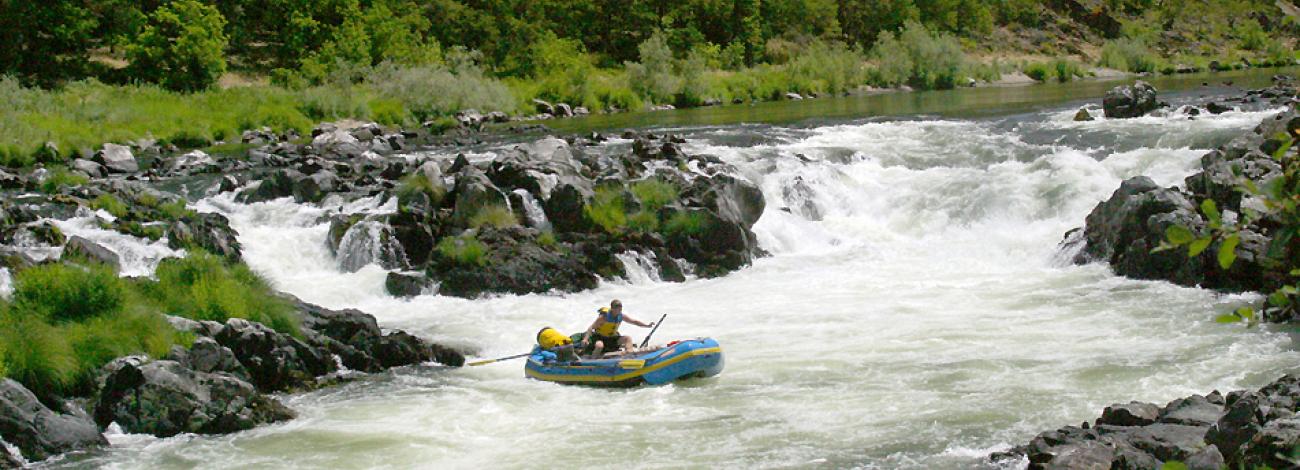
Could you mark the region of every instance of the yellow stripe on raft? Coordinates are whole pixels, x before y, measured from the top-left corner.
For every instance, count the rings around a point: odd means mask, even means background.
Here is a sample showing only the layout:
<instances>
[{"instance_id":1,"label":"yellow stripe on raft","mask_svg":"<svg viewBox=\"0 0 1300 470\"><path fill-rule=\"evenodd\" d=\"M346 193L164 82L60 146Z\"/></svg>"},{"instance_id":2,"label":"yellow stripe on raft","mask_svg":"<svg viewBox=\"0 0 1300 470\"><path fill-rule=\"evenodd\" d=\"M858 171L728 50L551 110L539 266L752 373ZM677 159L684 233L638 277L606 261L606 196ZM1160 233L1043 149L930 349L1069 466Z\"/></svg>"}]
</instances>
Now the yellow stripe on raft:
<instances>
[{"instance_id":1,"label":"yellow stripe on raft","mask_svg":"<svg viewBox=\"0 0 1300 470\"><path fill-rule=\"evenodd\" d=\"M609 376L591 375L556 375L537 372L530 368L526 368L526 375L540 380L557 381L615 382L619 382L641 376L676 363L691 357L722 352L720 346L702 349L692 350L667 360L642 369L632 371L618 375Z\"/></svg>"}]
</instances>

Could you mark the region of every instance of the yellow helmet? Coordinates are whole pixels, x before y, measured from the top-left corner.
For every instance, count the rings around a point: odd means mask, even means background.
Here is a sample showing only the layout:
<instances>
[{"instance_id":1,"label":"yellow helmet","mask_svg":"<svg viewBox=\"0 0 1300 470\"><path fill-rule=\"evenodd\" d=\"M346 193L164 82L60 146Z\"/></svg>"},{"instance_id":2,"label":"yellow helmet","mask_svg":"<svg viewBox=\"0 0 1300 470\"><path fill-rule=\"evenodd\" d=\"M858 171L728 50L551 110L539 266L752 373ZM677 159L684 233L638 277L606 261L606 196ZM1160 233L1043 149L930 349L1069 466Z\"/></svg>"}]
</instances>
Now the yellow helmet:
<instances>
[{"instance_id":1,"label":"yellow helmet","mask_svg":"<svg viewBox=\"0 0 1300 470\"><path fill-rule=\"evenodd\" d=\"M602 307L598 309L598 313L605 314L609 312L611 308L607 307Z\"/></svg>"}]
</instances>

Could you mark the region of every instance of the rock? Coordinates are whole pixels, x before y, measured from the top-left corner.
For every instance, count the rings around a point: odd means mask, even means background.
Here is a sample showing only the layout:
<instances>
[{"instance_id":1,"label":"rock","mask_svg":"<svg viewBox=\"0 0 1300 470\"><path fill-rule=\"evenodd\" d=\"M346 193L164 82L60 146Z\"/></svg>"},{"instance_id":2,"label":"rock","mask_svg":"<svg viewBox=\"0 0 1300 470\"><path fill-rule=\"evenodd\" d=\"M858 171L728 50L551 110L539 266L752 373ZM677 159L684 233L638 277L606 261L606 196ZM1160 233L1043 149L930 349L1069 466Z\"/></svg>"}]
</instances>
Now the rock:
<instances>
[{"instance_id":1,"label":"rock","mask_svg":"<svg viewBox=\"0 0 1300 470\"><path fill-rule=\"evenodd\" d=\"M1204 107L1207 111L1215 115L1224 113L1233 110L1233 108L1228 106L1222 105L1216 102L1207 102Z\"/></svg>"},{"instance_id":2,"label":"rock","mask_svg":"<svg viewBox=\"0 0 1300 470\"><path fill-rule=\"evenodd\" d=\"M1239 450L1259 433L1263 426L1259 416L1259 396L1254 393L1246 393L1239 397L1225 408L1225 412L1210 429L1205 436L1205 442L1217 446L1230 463L1234 463L1238 461Z\"/></svg>"},{"instance_id":3,"label":"rock","mask_svg":"<svg viewBox=\"0 0 1300 470\"><path fill-rule=\"evenodd\" d=\"M271 391L284 391L303 386L311 382L314 377L334 371L336 367L331 358L293 337L279 333L263 325L236 318L228 319L224 328L213 338L219 343L232 351L249 372L251 380L259 389Z\"/></svg>"},{"instance_id":4,"label":"rock","mask_svg":"<svg viewBox=\"0 0 1300 470\"><path fill-rule=\"evenodd\" d=\"M65 246L63 255L65 259L69 257L81 257L93 261L101 262L111 267L116 271L120 271L121 267L121 261L119 255L112 250L97 243L80 236L74 235L67 242Z\"/></svg>"},{"instance_id":5,"label":"rock","mask_svg":"<svg viewBox=\"0 0 1300 470\"><path fill-rule=\"evenodd\" d=\"M312 175L307 175L293 169L281 169L273 172L260 181L260 183L241 192L237 199L245 203L262 202L292 196L298 203L311 202L319 202L325 195L333 190L337 183L337 177L332 173L323 170Z\"/></svg>"},{"instance_id":6,"label":"rock","mask_svg":"<svg viewBox=\"0 0 1300 470\"><path fill-rule=\"evenodd\" d=\"M1151 403L1131 402L1127 404L1116 404L1106 407L1100 419L1096 420L1098 425L1105 424L1120 426L1144 426L1155 423L1160 411L1159 407Z\"/></svg>"},{"instance_id":7,"label":"rock","mask_svg":"<svg viewBox=\"0 0 1300 470\"><path fill-rule=\"evenodd\" d=\"M187 171L190 172L205 172L216 171L221 168L212 157L200 150L195 150L176 157L170 164L169 170L175 172Z\"/></svg>"},{"instance_id":8,"label":"rock","mask_svg":"<svg viewBox=\"0 0 1300 470\"><path fill-rule=\"evenodd\" d=\"M90 160L78 158L73 161L70 167L75 170L80 171L93 178L99 178L106 175L106 169L100 164Z\"/></svg>"},{"instance_id":9,"label":"rock","mask_svg":"<svg viewBox=\"0 0 1300 470\"><path fill-rule=\"evenodd\" d=\"M98 163L104 166L109 173L134 173L139 171L139 166L129 147L121 145L106 143L94 156L93 160Z\"/></svg>"},{"instance_id":10,"label":"rock","mask_svg":"<svg viewBox=\"0 0 1300 470\"><path fill-rule=\"evenodd\" d=\"M575 116L582 116L589 115L591 111L587 108L582 106L578 106L573 108L572 113Z\"/></svg>"},{"instance_id":11,"label":"rock","mask_svg":"<svg viewBox=\"0 0 1300 470\"><path fill-rule=\"evenodd\" d=\"M168 437L183 433L219 434L245 430L261 424L283 421L294 417L293 412L273 398L261 394L249 383L227 375L195 372L174 361L149 361L142 357L137 356L117 359L104 367L99 395L95 405L95 420L101 427L115 422L128 432L149 434L160 437Z\"/></svg>"},{"instance_id":12,"label":"rock","mask_svg":"<svg viewBox=\"0 0 1300 470\"><path fill-rule=\"evenodd\" d=\"M1054 456L1050 462L1041 468L1047 469L1076 470L1111 470L1114 459L1114 449L1102 443L1095 441L1083 441L1059 447L1054 450Z\"/></svg>"},{"instance_id":13,"label":"rock","mask_svg":"<svg viewBox=\"0 0 1300 470\"><path fill-rule=\"evenodd\" d=\"M586 185L576 182L562 182L552 190L550 197L543 200L542 205L547 218L557 231L568 232L583 232L590 228L590 221L583 214L583 208L594 196L593 190Z\"/></svg>"},{"instance_id":14,"label":"rock","mask_svg":"<svg viewBox=\"0 0 1300 470\"><path fill-rule=\"evenodd\" d=\"M1095 119L1087 109L1081 107L1076 113L1073 119L1074 121L1079 122L1093 121Z\"/></svg>"},{"instance_id":15,"label":"rock","mask_svg":"<svg viewBox=\"0 0 1300 470\"><path fill-rule=\"evenodd\" d=\"M222 346L210 337L203 336L196 339L189 349L185 351L183 355L178 361L194 371L209 373L223 372L246 381L250 378L248 372L238 360L233 351L226 347Z\"/></svg>"},{"instance_id":16,"label":"rock","mask_svg":"<svg viewBox=\"0 0 1300 470\"><path fill-rule=\"evenodd\" d=\"M453 191L449 196L454 202L454 209L452 215L452 223L459 227L467 227L470 219L486 208L493 207L499 207L504 208L508 206L506 196L489 179L484 173L472 167L467 167L457 174L456 181Z\"/></svg>"},{"instance_id":17,"label":"rock","mask_svg":"<svg viewBox=\"0 0 1300 470\"><path fill-rule=\"evenodd\" d=\"M558 117L570 117L574 115L573 110L569 104L563 103L558 103L554 105L554 114Z\"/></svg>"},{"instance_id":18,"label":"rock","mask_svg":"<svg viewBox=\"0 0 1300 470\"><path fill-rule=\"evenodd\" d=\"M55 455L70 451L88 449L109 444L99 432L95 423L80 415L55 413L39 401L36 395L14 380L3 378L0 382L0 438L18 448L26 459L32 461L44 460Z\"/></svg>"},{"instance_id":19,"label":"rock","mask_svg":"<svg viewBox=\"0 0 1300 470\"><path fill-rule=\"evenodd\" d=\"M237 238L238 233L231 227L229 221L225 216L218 213L196 213L192 216L187 216L170 224L167 230L168 246L174 249L181 249L189 247L199 247L214 255L220 256L232 262L238 262L242 260L242 247Z\"/></svg>"},{"instance_id":20,"label":"rock","mask_svg":"<svg viewBox=\"0 0 1300 470\"><path fill-rule=\"evenodd\" d=\"M1270 421L1238 451L1239 458L1234 460L1234 464L1246 468L1296 468L1296 463L1290 459L1296 449L1300 444L1300 419L1289 418Z\"/></svg>"},{"instance_id":21,"label":"rock","mask_svg":"<svg viewBox=\"0 0 1300 470\"><path fill-rule=\"evenodd\" d=\"M803 96L797 93L791 92L787 92L782 96L787 100L803 100L804 98Z\"/></svg>"},{"instance_id":22,"label":"rock","mask_svg":"<svg viewBox=\"0 0 1300 470\"><path fill-rule=\"evenodd\" d=\"M492 111L487 114L486 117L490 122L497 123L504 123L509 121L509 115L503 112L499 111Z\"/></svg>"},{"instance_id":23,"label":"rock","mask_svg":"<svg viewBox=\"0 0 1300 470\"><path fill-rule=\"evenodd\" d=\"M1203 448L1207 428L1201 427L1162 423L1158 423L1137 428L1127 440L1135 447L1151 454L1157 459L1162 461L1175 460L1183 461Z\"/></svg>"},{"instance_id":24,"label":"rock","mask_svg":"<svg viewBox=\"0 0 1300 470\"><path fill-rule=\"evenodd\" d=\"M1213 425L1223 413L1223 407L1210 402L1207 398L1197 395L1189 397L1177 399L1169 403L1160 413L1158 422L1207 427Z\"/></svg>"},{"instance_id":25,"label":"rock","mask_svg":"<svg viewBox=\"0 0 1300 470\"><path fill-rule=\"evenodd\" d=\"M477 110L473 109L462 110L453 115L461 127L479 129L485 121L485 117Z\"/></svg>"},{"instance_id":26,"label":"rock","mask_svg":"<svg viewBox=\"0 0 1300 470\"><path fill-rule=\"evenodd\" d=\"M518 294L541 293L554 290L570 292L594 288L598 281L596 270L606 264L589 259L582 250L569 251L543 247L535 243L525 228L487 229L479 231L477 239L488 247L484 265L465 265L440 256L435 257L435 268L430 271L440 281L439 294L471 298L487 292L505 292ZM597 247L611 260L610 247L602 245Z\"/></svg>"},{"instance_id":27,"label":"rock","mask_svg":"<svg viewBox=\"0 0 1300 470\"><path fill-rule=\"evenodd\" d=\"M1149 84L1140 80L1132 85L1118 86L1107 92L1103 99L1103 105L1104 115L1108 118L1130 118L1142 116L1156 109L1159 105L1157 98L1157 90Z\"/></svg>"},{"instance_id":28,"label":"rock","mask_svg":"<svg viewBox=\"0 0 1300 470\"><path fill-rule=\"evenodd\" d=\"M555 107L550 103L546 101L539 99L534 98L532 102L537 112L541 114L554 115L555 113Z\"/></svg>"},{"instance_id":29,"label":"rock","mask_svg":"<svg viewBox=\"0 0 1300 470\"><path fill-rule=\"evenodd\" d=\"M4 168L0 168L0 189L20 189L26 186L26 181L23 177L7 172Z\"/></svg>"},{"instance_id":30,"label":"rock","mask_svg":"<svg viewBox=\"0 0 1300 470\"><path fill-rule=\"evenodd\" d=\"M1188 470L1219 470L1226 467L1226 463L1224 458L1215 445L1209 445L1189 457L1183 462Z\"/></svg>"},{"instance_id":31,"label":"rock","mask_svg":"<svg viewBox=\"0 0 1300 470\"><path fill-rule=\"evenodd\" d=\"M424 275L420 273L407 273L389 272L386 277L385 286L386 291L391 295L397 297L413 297L423 294L431 285L430 280Z\"/></svg>"}]
</instances>

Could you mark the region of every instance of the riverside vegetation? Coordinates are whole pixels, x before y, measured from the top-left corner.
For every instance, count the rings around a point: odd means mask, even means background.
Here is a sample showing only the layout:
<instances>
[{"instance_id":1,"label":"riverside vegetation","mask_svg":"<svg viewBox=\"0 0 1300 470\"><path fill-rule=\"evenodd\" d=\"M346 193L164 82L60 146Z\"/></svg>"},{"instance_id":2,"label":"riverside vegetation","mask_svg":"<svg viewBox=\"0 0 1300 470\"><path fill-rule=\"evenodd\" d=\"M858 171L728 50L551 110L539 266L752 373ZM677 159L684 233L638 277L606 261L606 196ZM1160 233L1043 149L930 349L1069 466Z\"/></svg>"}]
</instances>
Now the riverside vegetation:
<instances>
[{"instance_id":1,"label":"riverside vegetation","mask_svg":"<svg viewBox=\"0 0 1300 470\"><path fill-rule=\"evenodd\" d=\"M243 130L263 127L305 133L314 122L343 118L367 119L390 125L452 127L455 113L469 109L527 115L536 109L535 98L596 111L640 110L649 105L691 106L853 92L868 87L948 88L975 80L990 81L1017 69L1040 81L1065 81L1088 74L1088 63L1131 72L1172 72L1295 62L1296 13L1262 0L1165 1L1133 0L1073 0L1047 3L1018 0L794 0L707 2L573 2L346 0L309 3L275 0L220 2L180 0L142 4L117 0L80 0L71 2L10 2L0 17L0 75L0 95L9 106L0 111L0 162L9 167L60 161L106 141L123 142L149 137L192 149L232 140Z\"/></svg>"}]
</instances>

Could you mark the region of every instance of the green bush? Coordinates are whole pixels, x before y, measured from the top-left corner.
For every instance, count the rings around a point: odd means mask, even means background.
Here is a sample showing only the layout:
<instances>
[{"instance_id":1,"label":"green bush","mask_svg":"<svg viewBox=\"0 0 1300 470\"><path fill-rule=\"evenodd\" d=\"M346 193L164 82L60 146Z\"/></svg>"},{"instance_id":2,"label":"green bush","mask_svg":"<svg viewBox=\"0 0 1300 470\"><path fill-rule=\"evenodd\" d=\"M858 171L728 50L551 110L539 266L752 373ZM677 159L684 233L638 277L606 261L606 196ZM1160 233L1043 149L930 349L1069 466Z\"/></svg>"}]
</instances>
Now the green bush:
<instances>
[{"instance_id":1,"label":"green bush","mask_svg":"<svg viewBox=\"0 0 1300 470\"><path fill-rule=\"evenodd\" d=\"M639 95L647 98L654 103L670 103L674 101L683 84L681 78L674 74L675 63L672 52L662 31L656 31L653 35L638 46L640 63L626 63L626 69L633 88Z\"/></svg>"},{"instance_id":2,"label":"green bush","mask_svg":"<svg viewBox=\"0 0 1300 470\"><path fill-rule=\"evenodd\" d=\"M457 69L450 69L441 65L432 65L413 67L400 67L393 65L380 66L367 76L366 82L380 97L402 103L415 118L422 121L442 116L448 116L465 109L477 109L484 112L493 111L513 112L519 107L513 95L503 82L486 76L481 69L471 63L464 63Z\"/></svg>"},{"instance_id":3,"label":"green bush","mask_svg":"<svg viewBox=\"0 0 1300 470\"><path fill-rule=\"evenodd\" d=\"M197 217L197 213L187 207L186 201L182 199L163 203L157 206L157 210L161 213L166 220L175 221L189 217Z\"/></svg>"},{"instance_id":4,"label":"green bush","mask_svg":"<svg viewBox=\"0 0 1300 470\"><path fill-rule=\"evenodd\" d=\"M48 397L61 392L73 384L78 374L78 360L62 331L37 317L10 307L5 309L0 320L0 343L5 351L5 367L7 376L19 382L37 394Z\"/></svg>"},{"instance_id":5,"label":"green bush","mask_svg":"<svg viewBox=\"0 0 1300 470\"><path fill-rule=\"evenodd\" d=\"M554 232L551 230L544 230L537 236L537 242L541 247L552 248L557 246L558 242Z\"/></svg>"},{"instance_id":6,"label":"green bush","mask_svg":"<svg viewBox=\"0 0 1300 470\"><path fill-rule=\"evenodd\" d=\"M514 227L519 225L518 221L514 213L509 209L505 207L497 205L491 205L482 208L469 219L468 223L471 228L479 228L486 227L503 228Z\"/></svg>"},{"instance_id":7,"label":"green bush","mask_svg":"<svg viewBox=\"0 0 1300 470\"><path fill-rule=\"evenodd\" d=\"M698 235L704 232L708 227L708 220L706 215L697 211L680 211L673 214L666 222L663 227L663 232L668 235L682 235L689 236Z\"/></svg>"},{"instance_id":8,"label":"green bush","mask_svg":"<svg viewBox=\"0 0 1300 470\"><path fill-rule=\"evenodd\" d=\"M150 15L148 23L136 39L127 49L127 55L131 63L129 69L132 77L159 84L171 90L197 90L209 87L224 73L226 65L224 50L228 41L223 31L226 22L216 7L193 0L175 0L161 6Z\"/></svg>"},{"instance_id":9,"label":"green bush","mask_svg":"<svg viewBox=\"0 0 1300 470\"><path fill-rule=\"evenodd\" d=\"M1121 38L1106 41L1102 50L1099 65L1118 70L1139 73L1154 73L1160 69L1160 58L1149 49L1144 41L1137 39Z\"/></svg>"},{"instance_id":10,"label":"green bush","mask_svg":"<svg viewBox=\"0 0 1300 470\"><path fill-rule=\"evenodd\" d=\"M240 318L261 323L279 332L300 336L299 319L291 304L273 291L265 280L243 264L228 265L219 257L197 250L184 258L169 258L162 261L156 271L157 281L146 282L142 288L147 297L168 313L196 320L223 322L230 318Z\"/></svg>"},{"instance_id":11,"label":"green bush","mask_svg":"<svg viewBox=\"0 0 1300 470\"><path fill-rule=\"evenodd\" d=\"M472 236L461 236L457 237L444 237L437 245L438 252L443 258L451 261L456 264L467 266L484 266L488 263L487 256L488 250L487 246Z\"/></svg>"},{"instance_id":12,"label":"green bush","mask_svg":"<svg viewBox=\"0 0 1300 470\"><path fill-rule=\"evenodd\" d=\"M90 180L86 177L77 173L72 173L62 166L57 166L49 169L49 172L40 184L41 191L47 194L53 194L58 192L65 187L73 187L85 184Z\"/></svg>"},{"instance_id":13,"label":"green bush","mask_svg":"<svg viewBox=\"0 0 1300 470\"><path fill-rule=\"evenodd\" d=\"M91 207L95 209L103 209L115 217L121 218L126 216L129 211L126 205L120 199L109 193L104 193L91 202Z\"/></svg>"},{"instance_id":14,"label":"green bush","mask_svg":"<svg viewBox=\"0 0 1300 470\"><path fill-rule=\"evenodd\" d=\"M628 216L626 226L631 232L638 233L652 233L658 231L660 226L658 217L655 212L644 209Z\"/></svg>"},{"instance_id":15,"label":"green bush","mask_svg":"<svg viewBox=\"0 0 1300 470\"><path fill-rule=\"evenodd\" d=\"M897 37L887 32L881 34L871 54L877 65L874 78L882 85L897 85L905 83L920 89L944 89L954 87L965 59L961 46L955 37L944 33L933 33L917 22L909 21Z\"/></svg>"},{"instance_id":16,"label":"green bush","mask_svg":"<svg viewBox=\"0 0 1300 470\"><path fill-rule=\"evenodd\" d=\"M108 267L97 263L89 263L84 267L65 264L54 264L38 266L20 271L14 278L13 304L15 308L38 316L43 320L56 323L83 320L117 313L123 310L127 302L127 284Z\"/></svg>"},{"instance_id":17,"label":"green bush","mask_svg":"<svg viewBox=\"0 0 1300 470\"><path fill-rule=\"evenodd\" d=\"M1068 82L1076 78L1085 76L1085 72L1083 68L1079 63L1066 59L1056 59L1050 62L1032 63L1026 66L1024 71L1026 75L1038 81L1049 81Z\"/></svg>"},{"instance_id":18,"label":"green bush","mask_svg":"<svg viewBox=\"0 0 1300 470\"><path fill-rule=\"evenodd\" d=\"M623 194L623 188L618 186L603 186L596 189L593 200L583 208L584 215L592 222L602 228L605 232L613 234L622 233L627 224L626 206Z\"/></svg>"},{"instance_id":19,"label":"green bush","mask_svg":"<svg viewBox=\"0 0 1300 470\"><path fill-rule=\"evenodd\" d=\"M659 209L666 205L677 201L680 196L679 190L675 184L657 178L653 178L636 182L631 186L630 190L637 200L643 207L652 211Z\"/></svg>"}]
</instances>

